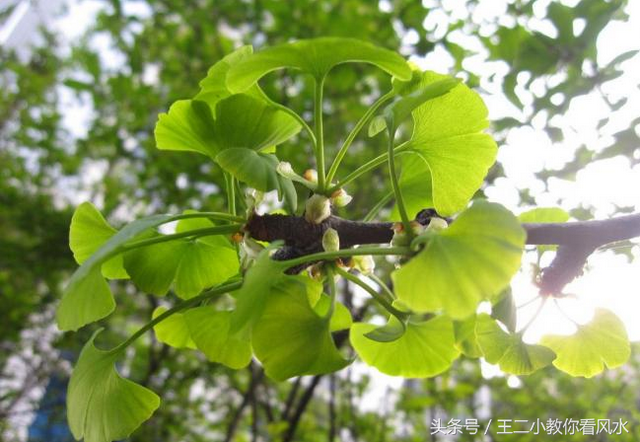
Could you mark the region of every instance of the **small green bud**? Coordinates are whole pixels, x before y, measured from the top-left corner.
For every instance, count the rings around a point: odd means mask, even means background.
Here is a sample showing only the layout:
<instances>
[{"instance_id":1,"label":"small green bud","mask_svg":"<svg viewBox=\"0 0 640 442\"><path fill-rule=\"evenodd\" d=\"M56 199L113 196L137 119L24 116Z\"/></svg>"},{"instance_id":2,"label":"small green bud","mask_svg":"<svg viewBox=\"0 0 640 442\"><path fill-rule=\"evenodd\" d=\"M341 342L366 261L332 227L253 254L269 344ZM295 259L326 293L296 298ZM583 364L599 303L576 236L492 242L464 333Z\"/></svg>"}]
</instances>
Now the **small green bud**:
<instances>
[{"instance_id":1,"label":"small green bud","mask_svg":"<svg viewBox=\"0 0 640 442\"><path fill-rule=\"evenodd\" d=\"M322 239L322 245L324 250L328 252L337 251L340 249L340 239L337 231L332 228L328 228L325 232Z\"/></svg>"},{"instance_id":2,"label":"small green bud","mask_svg":"<svg viewBox=\"0 0 640 442\"><path fill-rule=\"evenodd\" d=\"M279 162L276 168L276 172L282 176L286 178L292 179L298 177L298 176L294 171L290 163L288 162L283 161Z\"/></svg>"},{"instance_id":3,"label":"small green bud","mask_svg":"<svg viewBox=\"0 0 640 442\"><path fill-rule=\"evenodd\" d=\"M353 263L353 267L363 274L366 275L373 273L375 267L375 263L371 255L360 255L352 257Z\"/></svg>"},{"instance_id":4,"label":"small green bud","mask_svg":"<svg viewBox=\"0 0 640 442\"><path fill-rule=\"evenodd\" d=\"M307 200L305 210L305 217L308 222L315 224L320 224L331 215L331 206L329 198L318 194L314 194Z\"/></svg>"},{"instance_id":5,"label":"small green bud","mask_svg":"<svg viewBox=\"0 0 640 442\"><path fill-rule=\"evenodd\" d=\"M429 223L427 229L432 230L439 231L447 228L448 224L446 220L441 218L435 217L431 218L430 217Z\"/></svg>"},{"instance_id":6,"label":"small green bud","mask_svg":"<svg viewBox=\"0 0 640 442\"><path fill-rule=\"evenodd\" d=\"M341 188L333 192L331 196L331 200L332 204L336 207L343 207L350 203L353 198L342 188Z\"/></svg>"}]
</instances>

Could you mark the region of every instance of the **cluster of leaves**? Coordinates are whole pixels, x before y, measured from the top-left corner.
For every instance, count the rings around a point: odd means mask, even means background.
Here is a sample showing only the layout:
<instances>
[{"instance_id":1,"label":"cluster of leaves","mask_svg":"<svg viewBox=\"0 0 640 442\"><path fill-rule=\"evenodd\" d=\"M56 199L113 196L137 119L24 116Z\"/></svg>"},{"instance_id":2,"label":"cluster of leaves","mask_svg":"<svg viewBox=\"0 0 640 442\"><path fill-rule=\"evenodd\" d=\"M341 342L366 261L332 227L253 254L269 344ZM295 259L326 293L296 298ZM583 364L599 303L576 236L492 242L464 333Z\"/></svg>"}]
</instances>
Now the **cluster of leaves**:
<instances>
[{"instance_id":1,"label":"cluster of leaves","mask_svg":"<svg viewBox=\"0 0 640 442\"><path fill-rule=\"evenodd\" d=\"M78 207L71 224L71 247L80 266L68 284L58 311L58 326L63 330L74 330L110 315L116 305L105 279L130 279L140 290L163 297L171 288L182 301L169 309L157 308L151 321L122 344L108 351L97 350L93 336L84 348L70 382L68 401L70 427L75 436L90 441L109 441L127 436L159 406L159 398L149 390L121 378L113 366L124 350L146 331L154 327L158 340L175 347L199 349L210 360L234 368L246 367L254 354L274 380L335 372L353 360L340 352L334 333L348 328L352 346L360 358L384 373L408 377L431 377L446 371L460 354L484 358L509 373L528 374L551 363L572 375L588 377L626 362L630 349L622 323L610 312L598 311L594 319L571 337L549 336L536 346L521 341L526 325L518 331L502 293L519 266L526 236L517 218L503 207L479 199L466 209L495 159L497 148L492 138L482 132L488 125L483 101L466 86L441 75L417 70L395 53L354 39L322 38L279 45L253 54L250 47L242 47L211 67L194 98L175 102L166 114L160 115L155 132L159 149L191 151L206 155L224 171L229 213L188 211L180 215L155 215L137 220L116 232L89 202ZM227 237L240 231L246 219L236 209L242 185L261 192L276 190L290 214L297 214L295 182L321 198L330 198L347 183L387 162L397 210L403 222L390 247L363 247L345 250L331 250L286 261L271 260L271 251L245 237L237 247ZM371 63L394 77L392 90L378 99L357 123L326 174L323 123L323 83L336 65L353 62ZM314 130L295 111L269 99L256 83L267 73L289 67L311 77L314 93ZM380 296L366 281L331 260L337 257L368 255L403 255L392 277L395 289ZM390 315L385 326L353 322L350 311L338 301L335 280L337 274L366 289ZM386 127L388 151L337 182L333 182L341 161L360 130L369 123L372 137ZM317 183L280 167L274 148L303 130L312 145L318 171ZM452 225L434 221L425 229L409 222L406 204L415 207L434 206L441 215L458 215ZM321 279L285 274L288 267L325 260ZM414 127L407 141L396 146L396 134L409 117ZM494 303L494 316L475 314L481 301ZM163 234L157 228L176 221L175 233ZM225 309L204 303L214 298L224 298ZM396 176L395 157L403 159L402 175ZM246 204L247 217L254 211L255 200ZM377 119L374 115L384 103L389 103ZM236 249L243 250L242 266Z\"/></svg>"}]
</instances>

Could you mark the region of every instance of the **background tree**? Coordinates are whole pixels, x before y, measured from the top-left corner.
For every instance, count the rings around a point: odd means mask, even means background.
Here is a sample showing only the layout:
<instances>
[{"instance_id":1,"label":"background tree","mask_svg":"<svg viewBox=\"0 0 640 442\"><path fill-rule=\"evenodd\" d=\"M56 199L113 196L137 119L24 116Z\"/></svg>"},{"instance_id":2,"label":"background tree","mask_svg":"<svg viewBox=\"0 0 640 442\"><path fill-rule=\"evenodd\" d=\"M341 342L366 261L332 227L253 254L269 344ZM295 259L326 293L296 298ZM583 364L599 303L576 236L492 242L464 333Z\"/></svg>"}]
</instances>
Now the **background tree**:
<instances>
[{"instance_id":1,"label":"background tree","mask_svg":"<svg viewBox=\"0 0 640 442\"><path fill-rule=\"evenodd\" d=\"M3 88L0 112L2 116L2 221L5 245L1 263L3 311L11 314L3 323L3 355L22 355L25 332L52 317L51 302L59 298L60 277L74 267L66 246L71 204L85 198L100 203L104 212L112 221L128 221L140 215L191 208L223 209L223 181L218 168L203 163L199 157L157 151L152 133L157 114L166 110L173 101L194 95L209 66L238 45L251 42L258 48L297 38L336 35L355 37L420 56L445 49L453 58L452 73L462 73L473 87L493 85L463 61L481 50L465 48L454 36L460 28L494 58L507 64L509 74L495 81L520 110L516 117L496 120L496 139L502 140L510 127L525 125L539 115L546 124L554 113L563 114L574 97L588 93L618 74L619 59L603 66L597 64L596 37L611 19L624 19L624 2L581 2L571 9L554 2L544 12L558 31L556 39L533 29L535 2L519 2L508 6L505 16L513 17L513 23L473 23L473 12L481 6L468 1L467 12L453 11L438 3L425 7L412 2L317 2L284 6L279 2L212 2L198 5L150 1L142 14L135 13L128 2L105 3L93 26L68 54L56 52L53 37L26 62L3 53ZM155 423L144 427L132 437L147 440L215 438L212 434L284 431L292 427L296 410L304 411L305 400L300 400L283 415L290 389L301 399L313 395L298 434L310 440L330 432L349 431L365 440L366 431L379 431L368 423L380 420L350 404L347 394L334 400L314 396L318 383L330 393L332 382L322 377L284 385L254 379L258 372L237 373L206 363L196 355L185 355L154 341L139 343L127 362L132 378L155 388L174 392L154 417ZM367 107L367 97L375 96L388 85L377 71L359 66L337 70L326 85L325 96L333 106L327 110L326 145L335 145ZM584 147L560 170L541 172L541 180L554 175L569 176L589 161L620 154L637 163L637 135L633 123L615 135L616 143L595 153ZM116 317L110 321L110 338L116 343L146 321L156 306L155 297L118 295L120 306ZM284 71L263 84L266 93L295 109L311 109L312 97L299 92L310 89ZM355 200L349 212L354 219L363 217L386 192L386 171L380 168L370 181L375 185L349 189ZM60 103L72 90L90 116L85 130L73 135L62 119L69 110ZM357 140L343 164L348 171L361 164L364 148L383 151L382 139ZM309 162L302 136L282 153L298 171ZM90 336L88 332L56 338L56 347L74 350ZM525 107L516 91L527 88L538 79L543 89ZM0 414L12 416L16 389L3 396ZM46 378L49 370L34 367L28 386ZM575 18L585 18L585 28L577 37L569 26ZM362 381L355 381L353 387L335 389L357 397L362 391ZM580 219L590 217L592 208L578 207L571 214ZM110 57L96 47L99 36L106 39ZM550 123L545 127L555 140L563 134ZM625 103L612 103L611 120ZM490 181L502 175L499 165L491 172ZM560 106L551 99L557 93L565 96ZM522 190L524 204L532 204L532 197ZM228 408L231 412L219 417L210 413ZM190 404L202 402L201 408L183 406L188 398ZM122 295L131 290L117 286ZM121 63L109 62L116 55ZM333 385L346 381L334 378ZM194 401L193 390L201 391Z\"/></svg>"}]
</instances>

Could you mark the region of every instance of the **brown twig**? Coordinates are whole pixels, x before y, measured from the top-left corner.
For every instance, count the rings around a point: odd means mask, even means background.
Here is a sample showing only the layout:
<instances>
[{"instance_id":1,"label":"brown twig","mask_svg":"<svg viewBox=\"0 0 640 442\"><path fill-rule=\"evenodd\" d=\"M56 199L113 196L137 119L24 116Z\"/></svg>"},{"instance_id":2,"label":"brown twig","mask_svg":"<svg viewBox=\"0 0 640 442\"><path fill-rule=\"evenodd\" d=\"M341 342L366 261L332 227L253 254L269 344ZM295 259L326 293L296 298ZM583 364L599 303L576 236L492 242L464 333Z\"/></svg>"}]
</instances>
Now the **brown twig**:
<instances>
[{"instance_id":1,"label":"brown twig","mask_svg":"<svg viewBox=\"0 0 640 442\"><path fill-rule=\"evenodd\" d=\"M560 223L527 223L521 224L527 233L526 245L560 245L558 253L552 265L544 270L540 284L542 293L559 293L566 284L579 275L589 255L599 247L610 243L640 236L640 214L632 214L601 220ZM393 237L392 222L359 222L332 216L320 224L311 224L303 217L283 215L260 215L254 214L244 228L254 239L271 242L278 240L284 241L285 245L274 258L279 259L287 259L322 251L322 237L327 228L334 228L338 233L342 250L358 245L389 243ZM438 216L434 209L425 209L418 214L415 220L426 226L432 217ZM293 273L302 269L294 268Z\"/></svg>"}]
</instances>

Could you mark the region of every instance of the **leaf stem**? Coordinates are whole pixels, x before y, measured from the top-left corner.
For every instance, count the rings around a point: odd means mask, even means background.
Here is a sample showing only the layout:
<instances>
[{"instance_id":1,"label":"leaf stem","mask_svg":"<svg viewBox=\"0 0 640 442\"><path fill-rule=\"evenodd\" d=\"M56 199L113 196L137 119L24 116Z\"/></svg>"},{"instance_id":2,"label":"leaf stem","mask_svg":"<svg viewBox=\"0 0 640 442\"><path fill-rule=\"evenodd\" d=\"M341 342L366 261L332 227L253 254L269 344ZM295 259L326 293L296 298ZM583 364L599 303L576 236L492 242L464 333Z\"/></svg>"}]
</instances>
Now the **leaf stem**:
<instances>
[{"instance_id":1,"label":"leaf stem","mask_svg":"<svg viewBox=\"0 0 640 442\"><path fill-rule=\"evenodd\" d=\"M230 173L224 172L226 188L228 208L230 213L235 216L237 212L236 211L235 185L235 179Z\"/></svg>"},{"instance_id":2,"label":"leaf stem","mask_svg":"<svg viewBox=\"0 0 640 442\"><path fill-rule=\"evenodd\" d=\"M218 235L225 234L229 234L237 232L242 228L242 224L231 224L233 225L215 226L206 228L189 230L189 231L182 232L145 239L124 244L116 250L120 253L133 249L175 240L187 237L197 237Z\"/></svg>"},{"instance_id":3,"label":"leaf stem","mask_svg":"<svg viewBox=\"0 0 640 442\"><path fill-rule=\"evenodd\" d=\"M361 247L353 249L348 249L326 252L320 252L303 256L289 260L281 261L285 267L293 267L298 265L316 261L335 259L342 257L364 255L411 255L411 250L407 247L375 247Z\"/></svg>"},{"instance_id":4,"label":"leaf stem","mask_svg":"<svg viewBox=\"0 0 640 442\"><path fill-rule=\"evenodd\" d=\"M395 294L392 292L390 288L386 285L383 280L373 273L372 273L368 275L365 275L372 280L381 287L382 290L388 295L391 300L395 300L396 298Z\"/></svg>"},{"instance_id":5,"label":"leaf stem","mask_svg":"<svg viewBox=\"0 0 640 442\"><path fill-rule=\"evenodd\" d=\"M409 220L400 188L395 166L394 138L395 130L388 130L388 161L389 171L392 187L395 197L396 203L406 235L410 238L414 237Z\"/></svg>"},{"instance_id":6,"label":"leaf stem","mask_svg":"<svg viewBox=\"0 0 640 442\"><path fill-rule=\"evenodd\" d=\"M295 119L303 128L308 134L311 139L314 146L317 144L316 136L311 128L301 116L293 110L288 107L274 101L267 97L267 101L272 105L278 109L286 113Z\"/></svg>"},{"instance_id":7,"label":"leaf stem","mask_svg":"<svg viewBox=\"0 0 640 442\"><path fill-rule=\"evenodd\" d=\"M363 222L369 222L373 220L379 212L388 202L392 200L394 195L393 191L390 192L383 196L374 206L367 214L363 219Z\"/></svg>"},{"instance_id":8,"label":"leaf stem","mask_svg":"<svg viewBox=\"0 0 640 442\"><path fill-rule=\"evenodd\" d=\"M131 344L141 336L156 325L172 315L190 307L197 305L201 302L222 294L237 290L242 286L243 281L236 281L238 282L227 283L209 290L196 297L183 301L159 315L155 318L144 325L136 332L123 342L109 351L109 353L113 353L120 352Z\"/></svg>"},{"instance_id":9,"label":"leaf stem","mask_svg":"<svg viewBox=\"0 0 640 442\"><path fill-rule=\"evenodd\" d=\"M532 317L529 320L522 328L518 333L518 334L523 335L526 331L533 323L537 318L541 312L548 299L548 297L543 297L542 296L541 301Z\"/></svg>"},{"instance_id":10,"label":"leaf stem","mask_svg":"<svg viewBox=\"0 0 640 442\"><path fill-rule=\"evenodd\" d=\"M164 224L175 221L183 219L200 218L209 218L222 220L239 223L244 223L247 221L245 218L227 213L219 212L198 212L196 213L187 213L173 216L169 219L162 224Z\"/></svg>"},{"instance_id":11,"label":"leaf stem","mask_svg":"<svg viewBox=\"0 0 640 442\"><path fill-rule=\"evenodd\" d=\"M314 117L316 141L315 151L318 174L318 193L324 193L326 180L325 169L324 144L323 127L323 89L325 77L315 79L314 102Z\"/></svg>"},{"instance_id":12,"label":"leaf stem","mask_svg":"<svg viewBox=\"0 0 640 442\"><path fill-rule=\"evenodd\" d=\"M397 318L402 322L408 317L408 314L397 309L383 296L363 281L356 276L338 267L336 269L339 275L340 275L349 281L359 286L369 293L371 296L391 314Z\"/></svg>"},{"instance_id":13,"label":"leaf stem","mask_svg":"<svg viewBox=\"0 0 640 442\"><path fill-rule=\"evenodd\" d=\"M327 174L327 182L330 184L334 178L339 166L355 138L370 119L382 105L395 95L395 92L391 91L380 97L380 98L370 106L354 127L345 140L337 154Z\"/></svg>"},{"instance_id":14,"label":"leaf stem","mask_svg":"<svg viewBox=\"0 0 640 442\"><path fill-rule=\"evenodd\" d=\"M334 263L330 263L327 267L327 275L329 291L330 299L330 305L328 310L324 318L327 322L330 320L333 314L335 309L336 295L335 273L337 267Z\"/></svg>"},{"instance_id":15,"label":"leaf stem","mask_svg":"<svg viewBox=\"0 0 640 442\"><path fill-rule=\"evenodd\" d=\"M361 166L341 180L335 185L329 188L326 192L328 194L332 193L342 187L358 178L362 175L387 162L388 152L386 152L369 161ZM409 146L409 144L405 142L394 148L395 154L400 154L405 153L405 151Z\"/></svg>"}]
</instances>

